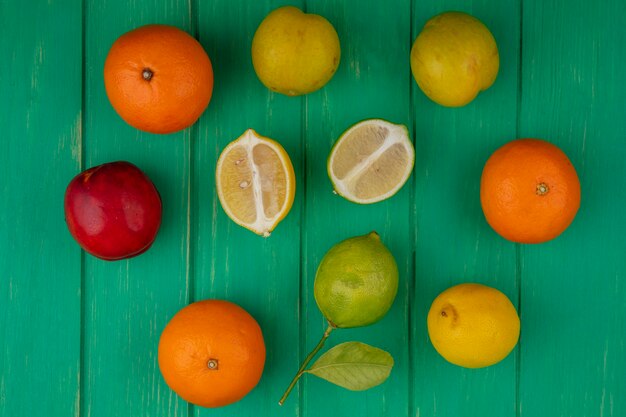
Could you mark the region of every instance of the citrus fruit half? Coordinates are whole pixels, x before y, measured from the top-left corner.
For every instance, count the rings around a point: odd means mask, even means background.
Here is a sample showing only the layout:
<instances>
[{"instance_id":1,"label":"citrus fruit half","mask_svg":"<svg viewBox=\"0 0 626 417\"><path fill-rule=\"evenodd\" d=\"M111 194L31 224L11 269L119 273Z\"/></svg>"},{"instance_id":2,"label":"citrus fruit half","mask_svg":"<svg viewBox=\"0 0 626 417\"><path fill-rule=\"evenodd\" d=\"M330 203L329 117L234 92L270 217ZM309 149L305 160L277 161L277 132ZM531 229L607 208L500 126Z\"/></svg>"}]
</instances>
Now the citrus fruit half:
<instances>
[{"instance_id":1,"label":"citrus fruit half","mask_svg":"<svg viewBox=\"0 0 626 417\"><path fill-rule=\"evenodd\" d=\"M166 326L161 335L158 348L158 361L161 372L168 386L186 401L204 407L218 407L228 405L241 399L255 387L261 378L264 366L266 353L264 341L260 327L253 317L242 308L231 302L220 300L205 300L190 304L179 311Z\"/></svg>"},{"instance_id":2,"label":"citrus fruit half","mask_svg":"<svg viewBox=\"0 0 626 417\"><path fill-rule=\"evenodd\" d=\"M478 368L492 365L504 359L513 349L518 341L520 329L520 321L514 306L506 296L497 289L480 284L466 283L449 288L435 298L428 313L427 322L429 337L436 350L449 362L466 368Z\"/></svg>"},{"instance_id":3,"label":"citrus fruit half","mask_svg":"<svg viewBox=\"0 0 626 417\"><path fill-rule=\"evenodd\" d=\"M326 253L317 270L314 283L314 296L320 310L332 326L342 328L365 326L374 323L382 318L392 306L398 287L398 269L393 255L381 241L378 233L372 232L366 235L350 238L335 245Z\"/></svg>"},{"instance_id":4,"label":"citrus fruit half","mask_svg":"<svg viewBox=\"0 0 626 417\"><path fill-rule=\"evenodd\" d=\"M222 152L217 162L216 177L216 185L220 202L227 215L238 224L260 235L267 237L288 213L293 203L295 194L295 174L290 158L282 146L274 140L261 136L252 129L248 129L244 134L228 145Z\"/></svg>"},{"instance_id":5,"label":"citrus fruit half","mask_svg":"<svg viewBox=\"0 0 626 417\"><path fill-rule=\"evenodd\" d=\"M327 165L328 174L336 193L353 202L361 204L368 204L378 202L393 196L404 184L411 174L415 158L414 149L409 136L408 130L404 125L394 124L381 119L368 119L354 125L342 134L333 147L328 158Z\"/></svg>"},{"instance_id":6,"label":"citrus fruit half","mask_svg":"<svg viewBox=\"0 0 626 417\"><path fill-rule=\"evenodd\" d=\"M535 139L517 139L506 144L494 152L486 163L482 174L480 192L481 205L487 221L496 232L506 239L521 243L540 243L553 239L561 234L572 222L579 208L581 196L580 183L574 167L565 154L556 146L546 141Z\"/></svg>"},{"instance_id":7,"label":"citrus fruit half","mask_svg":"<svg viewBox=\"0 0 626 417\"><path fill-rule=\"evenodd\" d=\"M185 32L175 27L166 25L146 25L125 33L114 42L107 56L104 67L104 78L106 93L114 109L128 124L142 131L163 134L175 132L186 128L194 123L206 109L211 98L213 86L213 72L210 59L198 41Z\"/></svg>"}]
</instances>

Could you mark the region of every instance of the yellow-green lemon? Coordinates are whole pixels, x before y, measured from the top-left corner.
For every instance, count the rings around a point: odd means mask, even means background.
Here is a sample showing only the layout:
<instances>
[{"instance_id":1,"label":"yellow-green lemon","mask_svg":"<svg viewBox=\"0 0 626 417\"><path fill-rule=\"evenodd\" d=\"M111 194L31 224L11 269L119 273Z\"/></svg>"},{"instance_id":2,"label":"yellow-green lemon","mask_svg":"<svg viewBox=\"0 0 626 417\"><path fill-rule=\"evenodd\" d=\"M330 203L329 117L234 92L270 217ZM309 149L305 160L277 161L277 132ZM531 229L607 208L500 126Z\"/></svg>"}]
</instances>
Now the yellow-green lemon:
<instances>
[{"instance_id":1,"label":"yellow-green lemon","mask_svg":"<svg viewBox=\"0 0 626 417\"><path fill-rule=\"evenodd\" d=\"M361 204L369 204L384 200L394 195L405 184L412 172L415 158L415 152L406 126L392 123L382 119L367 119L352 126L343 133L333 147L327 161L327 171L336 193L353 202Z\"/></svg>"},{"instance_id":2,"label":"yellow-green lemon","mask_svg":"<svg viewBox=\"0 0 626 417\"><path fill-rule=\"evenodd\" d=\"M398 269L393 255L381 241L378 234L372 232L366 235L350 238L337 244L328 251L319 265L314 282L314 295L318 306L325 317L334 327L345 328L364 326L374 323L382 318L392 306L398 287Z\"/></svg>"},{"instance_id":3,"label":"yellow-green lemon","mask_svg":"<svg viewBox=\"0 0 626 417\"><path fill-rule=\"evenodd\" d=\"M257 75L263 84L271 90L290 96L295 96L310 93L322 87L332 78L340 62L340 45L337 33L332 25L324 17L314 14L307 14L292 6L285 6L272 11L262 22L255 33L252 44L252 62Z\"/></svg>"},{"instance_id":4,"label":"yellow-green lemon","mask_svg":"<svg viewBox=\"0 0 626 417\"><path fill-rule=\"evenodd\" d=\"M452 107L464 106L473 100L479 92L489 88L495 81L499 68L499 54L495 39L487 27L479 20L468 14L460 12L445 12L430 19L425 25L413 44L410 61L413 75L421 90L433 101L443 106Z\"/></svg>"}]
</instances>

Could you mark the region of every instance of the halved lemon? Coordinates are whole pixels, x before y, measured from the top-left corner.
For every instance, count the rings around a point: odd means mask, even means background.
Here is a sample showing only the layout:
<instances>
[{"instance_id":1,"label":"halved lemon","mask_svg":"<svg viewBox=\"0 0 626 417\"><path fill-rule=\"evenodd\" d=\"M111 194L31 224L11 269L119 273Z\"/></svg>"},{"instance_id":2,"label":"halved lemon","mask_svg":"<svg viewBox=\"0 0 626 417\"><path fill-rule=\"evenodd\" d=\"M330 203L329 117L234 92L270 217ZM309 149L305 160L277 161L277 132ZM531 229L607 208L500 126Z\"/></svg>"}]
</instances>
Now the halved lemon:
<instances>
[{"instance_id":1,"label":"halved lemon","mask_svg":"<svg viewBox=\"0 0 626 417\"><path fill-rule=\"evenodd\" d=\"M406 126L392 123L381 119L368 119L354 125L343 133L332 148L327 164L328 174L336 193L353 202L361 204L369 204L384 200L394 195L404 184L410 176L414 165L415 153Z\"/></svg>"},{"instance_id":2,"label":"halved lemon","mask_svg":"<svg viewBox=\"0 0 626 417\"><path fill-rule=\"evenodd\" d=\"M288 213L293 203L295 194L295 174L290 158L282 146L274 140L261 136L252 129L248 129L244 134L228 145L222 152L217 162L216 175L216 183L219 200L227 215L236 223L260 235L267 237L277 225Z\"/></svg>"}]
</instances>

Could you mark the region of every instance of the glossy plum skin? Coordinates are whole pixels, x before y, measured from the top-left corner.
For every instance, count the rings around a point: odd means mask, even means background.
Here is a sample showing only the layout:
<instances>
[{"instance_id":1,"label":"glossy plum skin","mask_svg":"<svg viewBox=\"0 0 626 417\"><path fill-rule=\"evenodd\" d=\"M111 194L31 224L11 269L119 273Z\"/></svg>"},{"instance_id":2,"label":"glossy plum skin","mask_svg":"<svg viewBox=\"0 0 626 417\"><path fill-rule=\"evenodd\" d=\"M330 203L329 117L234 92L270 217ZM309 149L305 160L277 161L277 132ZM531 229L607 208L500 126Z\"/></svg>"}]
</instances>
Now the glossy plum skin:
<instances>
[{"instance_id":1,"label":"glossy plum skin","mask_svg":"<svg viewBox=\"0 0 626 417\"><path fill-rule=\"evenodd\" d=\"M149 249L157 235L162 220L162 203L158 191L150 179L136 166L128 162L120 161L100 165L82 172L72 179L66 190L64 206L66 223L71 234L83 249L94 256L108 261L126 259L139 255Z\"/></svg>"}]
</instances>

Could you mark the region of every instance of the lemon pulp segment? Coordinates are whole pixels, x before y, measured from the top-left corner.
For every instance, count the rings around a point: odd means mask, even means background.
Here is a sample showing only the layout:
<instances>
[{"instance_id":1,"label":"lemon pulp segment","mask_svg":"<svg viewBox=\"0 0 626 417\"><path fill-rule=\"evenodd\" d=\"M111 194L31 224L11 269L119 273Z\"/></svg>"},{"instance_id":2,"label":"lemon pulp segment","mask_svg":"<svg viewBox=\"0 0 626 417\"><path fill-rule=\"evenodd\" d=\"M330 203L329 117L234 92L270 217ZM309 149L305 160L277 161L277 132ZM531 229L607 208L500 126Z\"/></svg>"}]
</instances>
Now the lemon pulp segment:
<instances>
[{"instance_id":1,"label":"lemon pulp segment","mask_svg":"<svg viewBox=\"0 0 626 417\"><path fill-rule=\"evenodd\" d=\"M354 125L343 134L332 149L328 162L328 173L336 192L351 201L363 204L374 203L390 197L396 193L408 179L412 171L414 160L414 150L406 127L388 122L381 119L369 119Z\"/></svg>"},{"instance_id":2,"label":"lemon pulp segment","mask_svg":"<svg viewBox=\"0 0 626 417\"><path fill-rule=\"evenodd\" d=\"M260 235L268 236L276 226L288 213L293 203L295 192L295 175L289 156L279 143L261 136L252 129L248 129L244 134L225 148L218 161L216 173L216 180L219 199L227 215L238 224Z\"/></svg>"}]
</instances>

